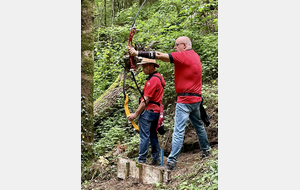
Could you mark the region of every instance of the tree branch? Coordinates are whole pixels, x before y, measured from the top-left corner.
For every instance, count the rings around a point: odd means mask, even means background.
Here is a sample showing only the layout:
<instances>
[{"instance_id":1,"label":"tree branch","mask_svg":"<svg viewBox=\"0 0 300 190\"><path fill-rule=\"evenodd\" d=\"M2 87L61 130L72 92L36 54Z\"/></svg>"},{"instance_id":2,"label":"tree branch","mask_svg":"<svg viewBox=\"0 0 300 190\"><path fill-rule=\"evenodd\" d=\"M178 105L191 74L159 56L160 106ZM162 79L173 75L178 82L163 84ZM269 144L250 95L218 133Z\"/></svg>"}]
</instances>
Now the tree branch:
<instances>
[{"instance_id":1,"label":"tree branch","mask_svg":"<svg viewBox=\"0 0 300 190\"><path fill-rule=\"evenodd\" d=\"M100 16L102 14L100 13L93 15L94 19L96 16Z\"/></svg>"}]
</instances>

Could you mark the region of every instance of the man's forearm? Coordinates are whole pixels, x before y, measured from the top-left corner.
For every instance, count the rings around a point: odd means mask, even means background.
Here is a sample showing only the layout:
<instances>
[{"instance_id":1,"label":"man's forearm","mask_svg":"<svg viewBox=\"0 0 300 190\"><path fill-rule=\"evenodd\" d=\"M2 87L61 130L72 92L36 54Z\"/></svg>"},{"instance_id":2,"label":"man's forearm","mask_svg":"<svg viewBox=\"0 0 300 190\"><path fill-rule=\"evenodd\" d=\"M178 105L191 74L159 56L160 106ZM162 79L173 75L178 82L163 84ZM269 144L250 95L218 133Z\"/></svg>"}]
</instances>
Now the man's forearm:
<instances>
[{"instance_id":1,"label":"man's forearm","mask_svg":"<svg viewBox=\"0 0 300 190\"><path fill-rule=\"evenodd\" d=\"M144 100L142 100L139 105L139 106L135 112L134 115L135 113L137 117L138 116L144 111L146 105L145 104ZM144 98L145 98L147 105L149 101L149 98L145 96Z\"/></svg>"},{"instance_id":2,"label":"man's forearm","mask_svg":"<svg viewBox=\"0 0 300 190\"><path fill-rule=\"evenodd\" d=\"M132 47L128 47L128 49L131 55L134 56L139 56L151 59L158 59L164 62L170 62L170 59L169 54L165 53L163 53L155 51L137 51Z\"/></svg>"},{"instance_id":3,"label":"man's forearm","mask_svg":"<svg viewBox=\"0 0 300 190\"><path fill-rule=\"evenodd\" d=\"M156 59L158 59L164 62L170 62L170 59L169 54L166 53L156 52Z\"/></svg>"}]
</instances>

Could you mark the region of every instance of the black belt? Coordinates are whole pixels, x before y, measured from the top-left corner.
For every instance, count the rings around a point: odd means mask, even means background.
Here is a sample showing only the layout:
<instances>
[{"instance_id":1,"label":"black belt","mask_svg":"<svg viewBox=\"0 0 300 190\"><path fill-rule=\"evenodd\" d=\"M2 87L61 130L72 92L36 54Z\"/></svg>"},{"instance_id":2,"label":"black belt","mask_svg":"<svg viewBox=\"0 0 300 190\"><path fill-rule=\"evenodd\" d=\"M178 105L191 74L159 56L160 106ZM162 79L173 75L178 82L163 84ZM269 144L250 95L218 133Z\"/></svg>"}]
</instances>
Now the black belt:
<instances>
[{"instance_id":1,"label":"black belt","mask_svg":"<svg viewBox=\"0 0 300 190\"><path fill-rule=\"evenodd\" d=\"M160 104L158 102L150 101L149 100L148 105L149 103L158 105L160 108Z\"/></svg>"},{"instance_id":2,"label":"black belt","mask_svg":"<svg viewBox=\"0 0 300 190\"><path fill-rule=\"evenodd\" d=\"M149 101L148 104L155 104L159 106L160 108L160 103L152 101ZM139 99L139 105L140 103L140 97Z\"/></svg>"},{"instance_id":3,"label":"black belt","mask_svg":"<svg viewBox=\"0 0 300 190\"><path fill-rule=\"evenodd\" d=\"M201 94L191 93L179 93L178 96L197 96L202 97Z\"/></svg>"}]
</instances>

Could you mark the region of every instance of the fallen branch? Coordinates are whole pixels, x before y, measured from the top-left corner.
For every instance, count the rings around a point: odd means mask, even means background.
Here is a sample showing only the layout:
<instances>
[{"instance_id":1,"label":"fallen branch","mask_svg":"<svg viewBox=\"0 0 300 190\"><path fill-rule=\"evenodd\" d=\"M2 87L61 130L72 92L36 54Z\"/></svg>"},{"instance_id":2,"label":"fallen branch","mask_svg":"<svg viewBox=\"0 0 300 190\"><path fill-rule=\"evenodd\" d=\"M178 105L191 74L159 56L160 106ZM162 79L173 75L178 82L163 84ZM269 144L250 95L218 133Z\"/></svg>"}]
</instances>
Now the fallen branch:
<instances>
[{"instance_id":1,"label":"fallen branch","mask_svg":"<svg viewBox=\"0 0 300 190\"><path fill-rule=\"evenodd\" d=\"M99 13L95 15L93 15L94 19L96 16L102 15Z\"/></svg>"}]
</instances>

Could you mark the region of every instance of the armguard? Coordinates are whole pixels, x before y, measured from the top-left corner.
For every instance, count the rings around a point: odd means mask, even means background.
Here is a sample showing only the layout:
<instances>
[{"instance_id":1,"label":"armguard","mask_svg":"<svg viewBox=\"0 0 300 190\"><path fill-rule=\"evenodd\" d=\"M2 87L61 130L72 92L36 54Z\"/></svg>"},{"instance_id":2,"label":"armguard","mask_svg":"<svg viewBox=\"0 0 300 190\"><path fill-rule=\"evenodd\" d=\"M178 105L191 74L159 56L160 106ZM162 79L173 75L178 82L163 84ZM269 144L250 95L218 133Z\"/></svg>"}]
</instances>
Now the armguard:
<instances>
[{"instance_id":1,"label":"armguard","mask_svg":"<svg viewBox=\"0 0 300 190\"><path fill-rule=\"evenodd\" d=\"M155 59L156 57L156 52L154 51L138 51L138 56L139 56L151 59Z\"/></svg>"}]
</instances>

